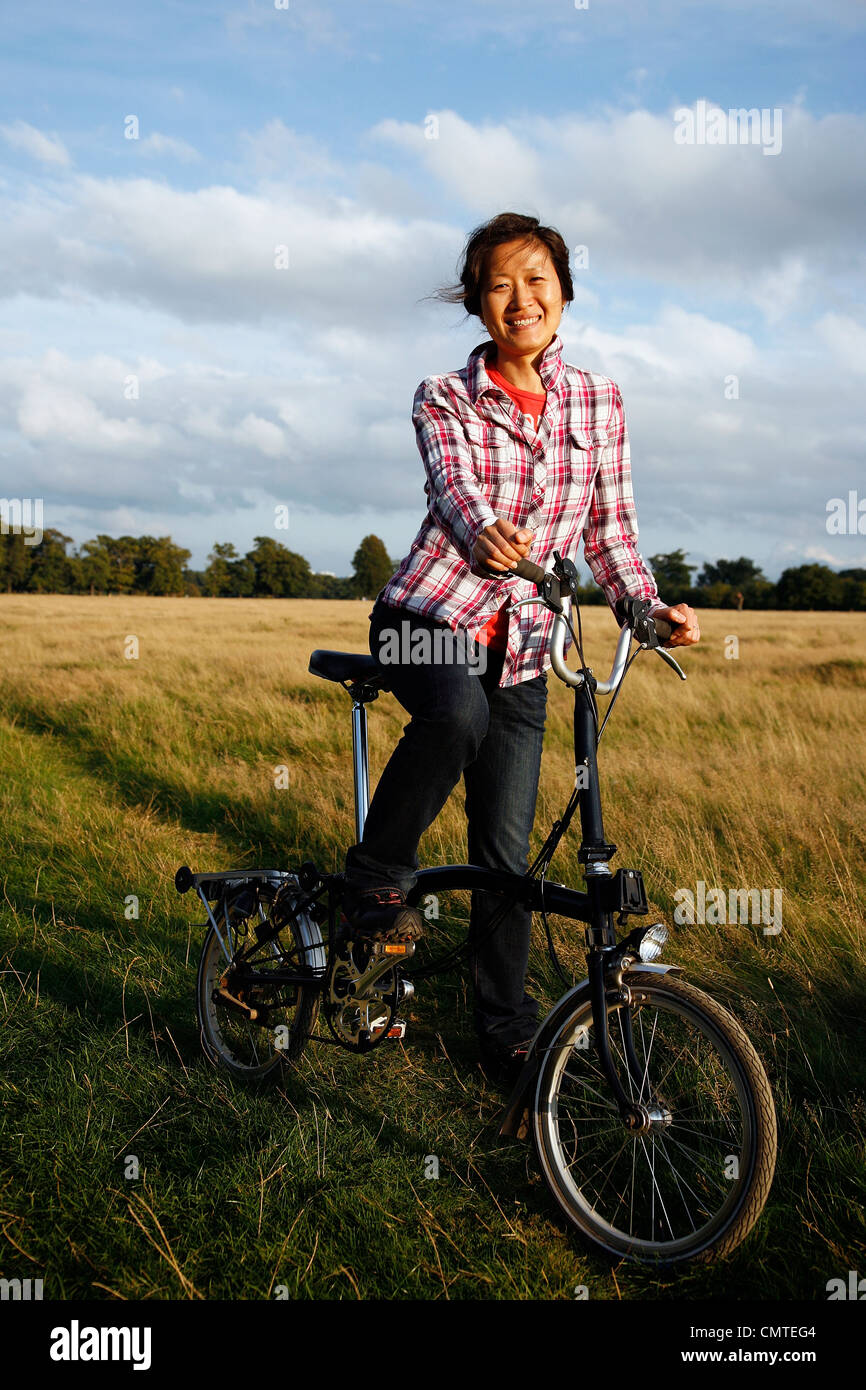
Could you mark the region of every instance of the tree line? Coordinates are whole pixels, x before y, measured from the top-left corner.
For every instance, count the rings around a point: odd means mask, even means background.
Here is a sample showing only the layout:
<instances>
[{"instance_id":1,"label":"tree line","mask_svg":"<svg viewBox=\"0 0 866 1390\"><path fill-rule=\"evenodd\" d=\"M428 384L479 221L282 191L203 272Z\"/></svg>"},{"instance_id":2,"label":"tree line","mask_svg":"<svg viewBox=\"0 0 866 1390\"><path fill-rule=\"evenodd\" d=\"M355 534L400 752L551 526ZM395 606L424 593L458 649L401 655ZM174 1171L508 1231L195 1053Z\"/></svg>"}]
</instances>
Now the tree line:
<instances>
[{"instance_id":1,"label":"tree line","mask_svg":"<svg viewBox=\"0 0 866 1390\"><path fill-rule=\"evenodd\" d=\"M156 596L261 597L350 599L373 598L398 566L376 535L365 536L354 554L351 575L341 577L313 570L306 558L269 536L255 537L252 548L241 556L231 542L215 543L202 572L187 567L192 552L175 544L169 537L98 536L70 552L73 540L54 528L46 528L40 544L31 546L21 532L0 528L0 591L65 594L147 594ZM660 593L669 603L685 602L694 607L866 611L866 569L854 568L835 571L823 564L808 564L785 569L776 582L768 580L753 561L745 557L704 564L696 578L683 550L648 557ZM592 582L580 589L581 603L602 604L607 602L601 589Z\"/></svg>"},{"instance_id":2,"label":"tree line","mask_svg":"<svg viewBox=\"0 0 866 1390\"><path fill-rule=\"evenodd\" d=\"M170 537L98 536L69 553L73 540L54 528L46 528L40 544L31 546L21 532L0 531L0 591L77 594L145 594L156 596L347 598L374 596L396 568L379 537L369 535L362 540L353 558L353 573L345 577L313 571L307 559L269 536L255 537L251 550L241 556L231 542L215 544L203 572L189 569L190 551L175 544Z\"/></svg>"}]
</instances>

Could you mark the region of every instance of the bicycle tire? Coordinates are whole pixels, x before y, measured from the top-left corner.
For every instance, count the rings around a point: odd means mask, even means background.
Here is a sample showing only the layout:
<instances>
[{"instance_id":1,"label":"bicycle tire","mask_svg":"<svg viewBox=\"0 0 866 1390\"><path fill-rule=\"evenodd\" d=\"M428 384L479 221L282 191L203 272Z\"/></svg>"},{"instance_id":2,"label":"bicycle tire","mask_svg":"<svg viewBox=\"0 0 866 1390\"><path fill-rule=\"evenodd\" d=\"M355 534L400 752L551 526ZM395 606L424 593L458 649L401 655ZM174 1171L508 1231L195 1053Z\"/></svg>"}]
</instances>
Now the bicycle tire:
<instances>
[{"instance_id":1,"label":"bicycle tire","mask_svg":"<svg viewBox=\"0 0 866 1390\"><path fill-rule=\"evenodd\" d=\"M219 938L211 925L205 936L199 960L196 991L196 1010L200 1039L206 1056L237 1079L262 1084L276 1082L285 1065L297 1061L314 1028L320 1004L320 991L317 985L298 985L290 1022L276 1025L284 1030L276 1044L272 1038L265 1055L264 1038L276 1030L239 1020L234 1026L245 1025L250 1037L249 1050L253 1056L253 1063L245 1062L232 1045L229 1034L221 1021L229 1012L212 998L217 983L226 970L226 961ZM274 895L272 885L262 883L257 890L258 900L269 907ZM284 929L297 942L291 924Z\"/></svg>"},{"instance_id":2,"label":"bicycle tire","mask_svg":"<svg viewBox=\"0 0 866 1390\"><path fill-rule=\"evenodd\" d=\"M559 1120L562 1080L574 1051L588 1051L580 1030L592 1031L592 1010L586 995L558 1030L539 1070L531 1119L534 1145L547 1186L571 1224L594 1249L607 1255L661 1267L707 1261L728 1255L749 1234L764 1208L774 1175L777 1143L776 1115L770 1085L761 1060L741 1025L723 1006L699 989L677 977L635 972L625 977L634 1000L632 1005L609 1004L609 1030L613 1039L615 1010L667 1003L669 1013L693 1023L724 1060L731 1063L730 1077L743 1113L743 1171L738 1168L736 1181L718 1211L689 1235L664 1241L639 1238L595 1213L571 1173L582 1159L587 1168L592 1152L575 1133L574 1157L564 1165ZM607 1124L613 1143L618 1116L607 1081L604 1104L615 1114L609 1118L591 1113L591 1108L604 1109L598 1101L589 1101L590 1113L585 1123L599 1125L603 1148ZM673 1118L668 1123L671 1142L680 1144L673 1134L696 1134L725 1147L729 1140L675 1126L682 1123ZM659 1169L672 1191L679 1187L684 1209L689 1210L673 1163L674 1184L660 1162ZM654 1143L651 1169L652 1199L655 1210L656 1147ZM633 1208L637 1151L632 1151L631 1203ZM704 1194L688 1191L701 1202L709 1187L705 1170L701 1173ZM673 1238L673 1224L659 1192L659 1200ZM693 1103L680 1112L687 1117L699 1106ZM576 1081L588 1092L594 1081ZM583 1136L591 1142L598 1136L584 1129ZM645 1075L652 1084L648 1054ZM621 1125L620 1133L640 1141ZM690 1124L706 1124L698 1115ZM712 1152L710 1157L735 1157ZM615 1171L612 1163L605 1185ZM655 1140L666 1130L660 1125ZM651 1167L644 1143L644 1159Z\"/></svg>"}]
</instances>

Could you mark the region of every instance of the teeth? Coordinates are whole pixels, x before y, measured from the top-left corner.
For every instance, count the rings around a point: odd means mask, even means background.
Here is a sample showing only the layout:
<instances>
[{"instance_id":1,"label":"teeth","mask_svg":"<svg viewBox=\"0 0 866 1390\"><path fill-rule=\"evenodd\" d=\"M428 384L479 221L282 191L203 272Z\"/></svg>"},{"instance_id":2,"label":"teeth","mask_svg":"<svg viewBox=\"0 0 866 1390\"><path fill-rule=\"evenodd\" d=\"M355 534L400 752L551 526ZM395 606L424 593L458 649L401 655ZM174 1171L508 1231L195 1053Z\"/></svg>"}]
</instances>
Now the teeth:
<instances>
[{"instance_id":1,"label":"teeth","mask_svg":"<svg viewBox=\"0 0 866 1390\"><path fill-rule=\"evenodd\" d=\"M533 318L522 320L510 321L511 326L526 326L537 321L540 317L540 315Z\"/></svg>"}]
</instances>

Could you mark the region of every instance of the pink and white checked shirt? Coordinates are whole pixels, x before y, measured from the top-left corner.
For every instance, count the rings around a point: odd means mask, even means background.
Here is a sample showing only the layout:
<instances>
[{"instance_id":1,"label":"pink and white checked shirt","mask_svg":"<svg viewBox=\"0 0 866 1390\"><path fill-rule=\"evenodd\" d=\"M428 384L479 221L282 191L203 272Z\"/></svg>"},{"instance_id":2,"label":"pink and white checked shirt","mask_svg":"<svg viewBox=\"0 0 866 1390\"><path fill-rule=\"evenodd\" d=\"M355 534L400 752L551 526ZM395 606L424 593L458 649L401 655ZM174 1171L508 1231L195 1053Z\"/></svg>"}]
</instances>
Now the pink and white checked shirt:
<instances>
[{"instance_id":1,"label":"pink and white checked shirt","mask_svg":"<svg viewBox=\"0 0 866 1390\"><path fill-rule=\"evenodd\" d=\"M472 350L465 369L424 379L415 393L412 417L427 478L428 511L406 557L378 595L383 601L466 630L473 639L504 603L535 594L534 584L518 578L487 580L472 571L472 549L480 531L502 516L534 532L531 560L549 570L555 550L575 560L581 535L587 564L611 606L625 593L652 600L654 610L666 606L635 544L638 534L631 483L629 445L621 393L614 381L563 362L561 338L555 334L538 367L547 395L537 434L532 422L487 374L484 354L494 346L489 340ZM538 605L512 611L500 686L511 686L536 677L550 666L548 647L554 615Z\"/></svg>"}]
</instances>

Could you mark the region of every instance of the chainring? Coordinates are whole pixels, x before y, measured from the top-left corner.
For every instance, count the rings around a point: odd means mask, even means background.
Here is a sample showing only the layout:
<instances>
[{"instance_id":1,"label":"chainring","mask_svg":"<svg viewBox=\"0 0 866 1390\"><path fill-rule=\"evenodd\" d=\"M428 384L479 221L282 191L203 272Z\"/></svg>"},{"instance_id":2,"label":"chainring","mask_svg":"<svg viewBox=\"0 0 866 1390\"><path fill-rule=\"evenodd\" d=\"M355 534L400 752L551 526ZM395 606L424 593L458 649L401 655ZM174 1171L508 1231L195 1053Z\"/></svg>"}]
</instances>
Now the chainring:
<instances>
[{"instance_id":1,"label":"chainring","mask_svg":"<svg viewBox=\"0 0 866 1390\"><path fill-rule=\"evenodd\" d=\"M398 963L379 977L369 989L364 981L379 961L372 943L353 941L347 937L342 940L332 956L324 1005L325 1016L333 1036L344 1047L355 1052L368 1052L386 1037L394 1021L400 993Z\"/></svg>"}]
</instances>

